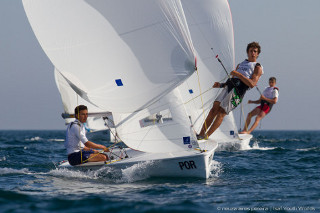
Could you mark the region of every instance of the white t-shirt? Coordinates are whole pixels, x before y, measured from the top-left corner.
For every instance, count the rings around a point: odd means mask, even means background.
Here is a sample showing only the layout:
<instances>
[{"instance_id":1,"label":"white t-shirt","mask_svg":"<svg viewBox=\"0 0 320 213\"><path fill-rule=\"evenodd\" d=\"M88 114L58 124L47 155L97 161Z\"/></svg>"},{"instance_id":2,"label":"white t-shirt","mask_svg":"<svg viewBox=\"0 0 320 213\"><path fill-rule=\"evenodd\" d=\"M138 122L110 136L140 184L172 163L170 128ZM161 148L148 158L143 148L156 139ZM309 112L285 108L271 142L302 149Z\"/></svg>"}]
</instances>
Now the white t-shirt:
<instances>
[{"instance_id":1,"label":"white t-shirt","mask_svg":"<svg viewBox=\"0 0 320 213\"><path fill-rule=\"evenodd\" d=\"M81 149L85 147L85 145L84 145L88 140L86 137L86 131L84 126L81 122L76 119L75 121L70 123L68 126L66 133L65 147L66 147L68 155L75 152L79 152L81 147Z\"/></svg>"},{"instance_id":2,"label":"white t-shirt","mask_svg":"<svg viewBox=\"0 0 320 213\"><path fill-rule=\"evenodd\" d=\"M275 87L268 87L263 91L263 95L267 98L271 99L276 98L278 98L279 94L278 89L275 89Z\"/></svg>"},{"instance_id":3,"label":"white t-shirt","mask_svg":"<svg viewBox=\"0 0 320 213\"><path fill-rule=\"evenodd\" d=\"M246 78L251 79L252 75L253 75L254 71L255 68L258 63L259 62L249 62L247 59L245 60L238 65L238 67L237 71L246 77ZM263 69L262 65L260 65L262 70L262 75L263 73Z\"/></svg>"}]
</instances>

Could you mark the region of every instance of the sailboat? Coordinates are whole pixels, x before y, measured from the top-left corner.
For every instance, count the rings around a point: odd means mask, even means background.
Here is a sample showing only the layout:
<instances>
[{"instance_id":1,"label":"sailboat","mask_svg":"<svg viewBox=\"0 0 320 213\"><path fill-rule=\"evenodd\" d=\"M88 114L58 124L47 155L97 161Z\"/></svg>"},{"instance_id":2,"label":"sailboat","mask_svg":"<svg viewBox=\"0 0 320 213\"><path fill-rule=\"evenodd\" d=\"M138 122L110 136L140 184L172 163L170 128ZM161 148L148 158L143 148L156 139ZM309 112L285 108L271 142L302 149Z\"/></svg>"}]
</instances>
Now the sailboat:
<instances>
[{"instance_id":1,"label":"sailboat","mask_svg":"<svg viewBox=\"0 0 320 213\"><path fill-rule=\"evenodd\" d=\"M92 168L104 166L120 169L139 163L153 162L147 172L152 176L164 176L208 178L215 150L218 146L218 140L235 137L230 129L228 134L220 129L214 137L199 143L196 139L195 133L201 124L204 116L208 111L217 91L204 92L203 90L212 86L212 82L223 79L221 68L217 61L213 60L212 52L217 53L231 71L234 66L233 28L230 10L227 0L203 0L199 1L187 0L144 0L126 1L112 0L108 1L98 0L94 1L78 0L23 0L23 5L32 28L42 48L55 67L56 77L69 86L78 96L100 112L112 113L113 125L122 141L127 145L125 157L111 158L109 162L87 163L74 167L83 168ZM71 167L66 161L60 167ZM228 118L232 124L233 115Z\"/></svg>"}]
</instances>

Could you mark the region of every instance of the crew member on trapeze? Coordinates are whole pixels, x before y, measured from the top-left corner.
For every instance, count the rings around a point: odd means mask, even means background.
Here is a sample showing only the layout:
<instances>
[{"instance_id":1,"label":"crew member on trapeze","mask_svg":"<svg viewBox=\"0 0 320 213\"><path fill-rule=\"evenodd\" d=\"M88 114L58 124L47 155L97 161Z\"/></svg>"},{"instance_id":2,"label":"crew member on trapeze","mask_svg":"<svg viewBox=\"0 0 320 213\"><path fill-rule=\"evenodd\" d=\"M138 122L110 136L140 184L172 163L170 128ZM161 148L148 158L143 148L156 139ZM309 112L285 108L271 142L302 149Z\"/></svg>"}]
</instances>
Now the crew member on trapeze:
<instances>
[{"instance_id":1,"label":"crew member on trapeze","mask_svg":"<svg viewBox=\"0 0 320 213\"><path fill-rule=\"evenodd\" d=\"M246 51L248 58L239 64L236 69L231 72L232 78L230 78L224 83L215 82L212 88L224 88L214 102L213 106L208 115L197 138L199 140L206 139L220 126L222 122L224 117L228 114L240 104L246 92L249 88L253 88L258 82L260 77L263 73L263 67L256 61L261 51L261 48L258 42L252 42L247 45Z\"/></svg>"},{"instance_id":2,"label":"crew member on trapeze","mask_svg":"<svg viewBox=\"0 0 320 213\"><path fill-rule=\"evenodd\" d=\"M109 150L106 146L97 144L90 141L86 138L86 132L84 124L87 120L88 116L88 111L87 107L83 105L80 105L75 108L75 115L76 119L68 125L66 135L65 146L67 150L68 156L68 160L71 165L77 165L88 162L93 162L106 161L109 159L106 155L99 153L99 151L94 149L101 149L105 151L105 152L109 152Z\"/></svg>"},{"instance_id":3,"label":"crew member on trapeze","mask_svg":"<svg viewBox=\"0 0 320 213\"><path fill-rule=\"evenodd\" d=\"M260 121L261 120L270 112L274 104L276 104L278 100L279 92L279 88L275 87L276 83L276 78L274 77L270 77L269 80L269 87L266 88L263 92L259 100L254 101L250 100L248 102L249 104L253 103L254 104L260 104L260 105L248 113L244 129L240 134L250 134L258 125ZM251 118L255 116L257 116L254 123L250 129L248 131L248 126L250 125L251 119Z\"/></svg>"}]
</instances>

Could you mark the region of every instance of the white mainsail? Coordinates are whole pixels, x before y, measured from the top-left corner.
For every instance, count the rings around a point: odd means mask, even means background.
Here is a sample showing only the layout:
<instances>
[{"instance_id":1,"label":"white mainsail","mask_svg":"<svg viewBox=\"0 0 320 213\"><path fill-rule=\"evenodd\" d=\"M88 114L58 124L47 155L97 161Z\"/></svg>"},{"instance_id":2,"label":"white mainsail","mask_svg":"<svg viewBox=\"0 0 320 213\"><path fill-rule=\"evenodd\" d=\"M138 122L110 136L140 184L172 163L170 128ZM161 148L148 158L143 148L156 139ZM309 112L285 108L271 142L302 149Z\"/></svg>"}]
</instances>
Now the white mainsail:
<instances>
[{"instance_id":1,"label":"white mainsail","mask_svg":"<svg viewBox=\"0 0 320 213\"><path fill-rule=\"evenodd\" d=\"M180 1L176 0L146 0L124 1L114 0L106 1L100 0L96 1L74 0L23 0L23 4L30 23L41 46L54 65L69 82L81 97L102 109L109 111L123 113L130 113L145 108L169 92L181 83L194 72L194 52L189 32Z\"/></svg>"}]
</instances>

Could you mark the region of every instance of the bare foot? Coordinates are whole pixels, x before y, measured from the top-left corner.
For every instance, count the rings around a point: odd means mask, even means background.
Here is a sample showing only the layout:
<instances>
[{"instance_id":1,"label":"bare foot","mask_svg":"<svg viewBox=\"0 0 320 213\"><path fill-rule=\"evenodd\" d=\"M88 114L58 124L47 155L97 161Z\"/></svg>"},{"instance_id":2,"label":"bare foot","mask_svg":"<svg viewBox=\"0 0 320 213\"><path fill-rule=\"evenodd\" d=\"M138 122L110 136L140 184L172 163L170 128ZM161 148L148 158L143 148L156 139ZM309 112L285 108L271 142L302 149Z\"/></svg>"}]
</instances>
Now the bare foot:
<instances>
[{"instance_id":1,"label":"bare foot","mask_svg":"<svg viewBox=\"0 0 320 213\"><path fill-rule=\"evenodd\" d=\"M238 134L249 134L247 131L243 131Z\"/></svg>"}]
</instances>

